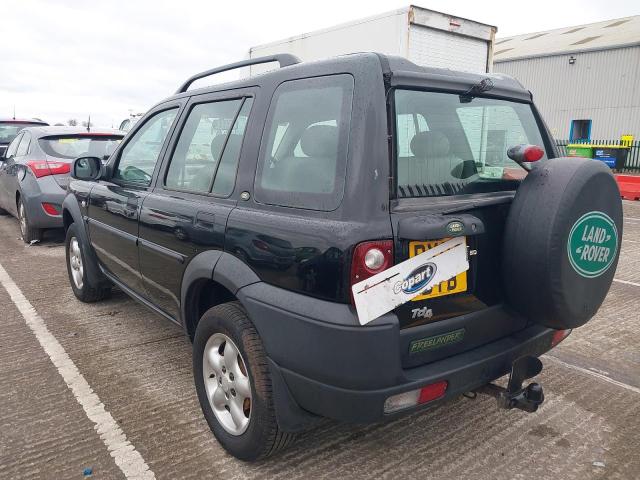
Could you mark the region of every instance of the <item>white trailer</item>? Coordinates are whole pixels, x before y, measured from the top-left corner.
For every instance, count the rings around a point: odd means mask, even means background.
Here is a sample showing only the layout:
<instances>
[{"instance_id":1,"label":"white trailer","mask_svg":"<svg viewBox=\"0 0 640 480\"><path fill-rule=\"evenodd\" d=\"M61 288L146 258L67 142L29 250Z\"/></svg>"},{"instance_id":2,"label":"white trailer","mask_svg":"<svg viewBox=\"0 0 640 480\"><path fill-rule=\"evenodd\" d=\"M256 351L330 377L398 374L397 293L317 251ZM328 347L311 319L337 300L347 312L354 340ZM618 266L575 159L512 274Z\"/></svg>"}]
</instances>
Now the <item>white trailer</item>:
<instances>
[{"instance_id":1,"label":"white trailer","mask_svg":"<svg viewBox=\"0 0 640 480\"><path fill-rule=\"evenodd\" d=\"M494 39L497 28L493 26L412 5L401 9L278 41L253 47L249 51L249 59L279 53L291 53L306 61L317 60L350 53L369 51L402 56L419 65L451 69L479 73L491 71L493 62L493 49ZM258 65L250 68L250 74L256 74L271 69L267 66Z\"/></svg>"}]
</instances>

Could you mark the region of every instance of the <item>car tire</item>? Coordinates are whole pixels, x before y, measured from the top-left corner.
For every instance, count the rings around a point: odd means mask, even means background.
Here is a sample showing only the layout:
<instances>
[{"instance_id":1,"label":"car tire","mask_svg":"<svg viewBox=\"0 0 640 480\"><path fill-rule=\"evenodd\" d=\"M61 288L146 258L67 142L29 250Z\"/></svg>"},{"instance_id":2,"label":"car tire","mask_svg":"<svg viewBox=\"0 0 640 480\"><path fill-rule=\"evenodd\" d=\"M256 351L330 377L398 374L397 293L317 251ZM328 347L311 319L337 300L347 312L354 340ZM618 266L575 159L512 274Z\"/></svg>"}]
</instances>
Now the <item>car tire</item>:
<instances>
[{"instance_id":1,"label":"car tire","mask_svg":"<svg viewBox=\"0 0 640 480\"><path fill-rule=\"evenodd\" d=\"M268 457L289 444L293 438L292 434L281 431L277 425L272 389L272 384L266 355L258 333L239 302L231 302L216 306L205 312L197 326L193 347L193 369L196 391L205 417L216 439L230 454L241 460L254 461ZM238 404L242 405L242 413L237 420L233 412L239 414ZM229 351L233 355L237 350L238 356L229 358Z\"/></svg>"},{"instance_id":2,"label":"car tire","mask_svg":"<svg viewBox=\"0 0 640 480\"><path fill-rule=\"evenodd\" d=\"M21 197L19 197L17 203L17 216L20 228L21 236L25 243L30 244L35 241L41 241L42 237L42 229L36 228L31 225L27 212L26 207Z\"/></svg>"},{"instance_id":3,"label":"car tire","mask_svg":"<svg viewBox=\"0 0 640 480\"><path fill-rule=\"evenodd\" d=\"M69 281L74 294L80 301L87 303L93 303L108 298L111 293L111 287L102 285L92 285L87 273L87 269L89 265L86 260L85 247L79 237L76 225L71 223L66 233L65 243L66 261Z\"/></svg>"},{"instance_id":4,"label":"car tire","mask_svg":"<svg viewBox=\"0 0 640 480\"><path fill-rule=\"evenodd\" d=\"M602 162L578 158L555 158L537 162L519 186L509 211L505 227L503 258L503 283L508 304L531 321L555 329L569 329L578 327L589 321L596 313L605 299L614 277L620 252L623 228L623 210L617 183L609 168ZM601 252L602 262L583 260L591 252ZM594 232L602 233L602 238L595 238Z\"/></svg>"}]
</instances>

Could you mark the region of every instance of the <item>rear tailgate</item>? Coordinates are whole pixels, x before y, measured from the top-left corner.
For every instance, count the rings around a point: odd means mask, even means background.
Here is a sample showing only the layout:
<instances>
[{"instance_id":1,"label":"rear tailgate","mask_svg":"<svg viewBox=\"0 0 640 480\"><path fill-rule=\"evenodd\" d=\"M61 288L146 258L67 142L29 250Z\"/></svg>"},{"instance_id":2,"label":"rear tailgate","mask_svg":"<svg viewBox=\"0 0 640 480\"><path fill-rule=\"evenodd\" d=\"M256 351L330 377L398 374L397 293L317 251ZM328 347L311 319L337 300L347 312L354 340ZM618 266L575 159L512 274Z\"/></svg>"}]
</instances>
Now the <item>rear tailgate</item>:
<instances>
[{"instance_id":1,"label":"rear tailgate","mask_svg":"<svg viewBox=\"0 0 640 480\"><path fill-rule=\"evenodd\" d=\"M394 310L400 321L403 349L403 365L412 366L429 362L485 344L524 328L526 320L503 305L502 258L504 229L510 205L525 171L506 154L510 147L523 144L544 145L542 133L530 100L476 96L482 86L470 84L460 92L419 90L416 76L410 88L397 88L392 91L390 107L393 141L392 169L393 173L390 212L394 236L395 264L400 263L452 237L465 236L469 267L467 271L433 286Z\"/></svg>"},{"instance_id":2,"label":"rear tailgate","mask_svg":"<svg viewBox=\"0 0 640 480\"><path fill-rule=\"evenodd\" d=\"M503 308L501 261L502 242L504 226L512 195L502 195L488 200L488 206L470 208L463 211L449 214L429 213L429 209L403 208L399 204L391 213L394 236L395 264L399 263L423 252L454 236L462 236L466 239L469 270L424 291L412 300L394 309L400 321L405 366L420 364L473 348L524 328L526 321Z\"/></svg>"}]
</instances>

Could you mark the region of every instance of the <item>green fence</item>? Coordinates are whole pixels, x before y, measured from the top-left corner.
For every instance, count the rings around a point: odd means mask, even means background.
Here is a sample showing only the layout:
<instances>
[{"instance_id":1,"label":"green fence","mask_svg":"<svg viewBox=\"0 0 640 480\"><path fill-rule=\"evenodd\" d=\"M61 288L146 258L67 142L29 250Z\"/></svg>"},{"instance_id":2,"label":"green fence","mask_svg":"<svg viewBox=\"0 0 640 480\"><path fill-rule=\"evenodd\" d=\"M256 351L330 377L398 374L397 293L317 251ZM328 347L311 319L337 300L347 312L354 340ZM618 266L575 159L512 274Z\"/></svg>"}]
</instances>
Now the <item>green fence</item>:
<instances>
[{"instance_id":1,"label":"green fence","mask_svg":"<svg viewBox=\"0 0 640 480\"><path fill-rule=\"evenodd\" d=\"M622 172L629 173L640 173L640 141L633 141L631 144L629 153L625 162L625 166ZM621 140L602 140L580 141L556 140L556 146L558 150L558 154L561 156L567 156L567 145L572 144L599 145L620 145L622 144Z\"/></svg>"}]
</instances>

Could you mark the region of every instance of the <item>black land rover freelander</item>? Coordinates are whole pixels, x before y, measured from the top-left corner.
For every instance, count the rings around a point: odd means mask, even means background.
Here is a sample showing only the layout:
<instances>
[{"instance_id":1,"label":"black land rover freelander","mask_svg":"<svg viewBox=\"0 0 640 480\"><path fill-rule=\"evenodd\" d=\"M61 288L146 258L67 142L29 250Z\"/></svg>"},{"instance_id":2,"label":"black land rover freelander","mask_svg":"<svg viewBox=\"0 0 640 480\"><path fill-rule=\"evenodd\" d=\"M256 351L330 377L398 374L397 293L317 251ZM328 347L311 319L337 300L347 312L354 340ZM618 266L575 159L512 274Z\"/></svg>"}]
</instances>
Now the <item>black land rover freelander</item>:
<instances>
[{"instance_id":1,"label":"black land rover freelander","mask_svg":"<svg viewBox=\"0 0 640 480\"><path fill-rule=\"evenodd\" d=\"M68 273L74 294L85 303L104 299L114 285L181 328L193 339L193 367L196 390L206 419L219 442L238 459L255 460L275 452L321 416L351 422L377 422L472 391L494 395L501 407L535 411L544 398L541 385L523 382L541 371L540 356L593 316L602 303L615 272L622 232L622 208L615 180L602 162L560 157L528 91L512 78L494 74L481 75L420 67L404 59L368 53L304 64L288 54L239 62L193 76L171 97L151 109L133 128L105 165L92 156L76 159L64 211ZM187 90L194 81L222 71L265 62L279 62L281 68L253 77L212 87ZM505 374L511 374L506 388L490 383Z\"/></svg>"}]
</instances>

